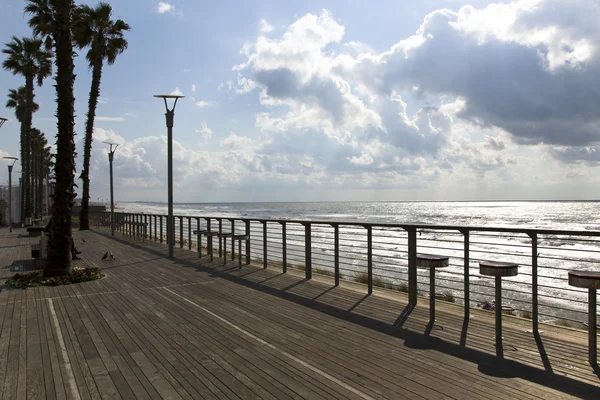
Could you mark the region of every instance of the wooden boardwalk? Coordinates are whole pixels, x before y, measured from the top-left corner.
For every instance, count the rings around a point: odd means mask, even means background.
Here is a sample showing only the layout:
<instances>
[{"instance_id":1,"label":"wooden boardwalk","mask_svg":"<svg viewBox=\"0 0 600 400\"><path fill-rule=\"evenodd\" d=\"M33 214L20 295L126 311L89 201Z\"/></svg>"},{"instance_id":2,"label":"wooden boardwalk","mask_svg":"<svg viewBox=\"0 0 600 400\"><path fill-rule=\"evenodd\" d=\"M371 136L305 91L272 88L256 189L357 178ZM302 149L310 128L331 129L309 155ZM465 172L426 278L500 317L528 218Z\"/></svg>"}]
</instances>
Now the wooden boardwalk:
<instances>
[{"instance_id":1,"label":"wooden boardwalk","mask_svg":"<svg viewBox=\"0 0 600 400\"><path fill-rule=\"evenodd\" d=\"M467 325L463 320L461 307L438 301L436 326L428 330L428 306L424 298L414 310L407 310L406 294L381 290L368 297L364 285L345 283L335 289L332 278L318 277L306 282L300 272L248 266L237 269L237 261L226 264L218 257L211 263L206 256L199 260L197 252L176 248L175 260L168 260L166 244L112 237L106 229L74 233L83 260L74 264L101 266L106 275L105 279L78 285L10 290L3 286L0 295L0 399L86 399L90 398L193 399L347 399L453 398L458 399L522 398L600 398L600 377L587 363L587 337L585 332L540 324L541 336L537 339L529 332L531 321L510 317L504 318L505 360L495 358L493 313L473 309ZM30 266L29 245L37 239L22 237L24 230L0 230L0 284L15 272L9 270L16 265ZM106 250L112 250L117 261L100 261Z\"/></svg>"}]
</instances>

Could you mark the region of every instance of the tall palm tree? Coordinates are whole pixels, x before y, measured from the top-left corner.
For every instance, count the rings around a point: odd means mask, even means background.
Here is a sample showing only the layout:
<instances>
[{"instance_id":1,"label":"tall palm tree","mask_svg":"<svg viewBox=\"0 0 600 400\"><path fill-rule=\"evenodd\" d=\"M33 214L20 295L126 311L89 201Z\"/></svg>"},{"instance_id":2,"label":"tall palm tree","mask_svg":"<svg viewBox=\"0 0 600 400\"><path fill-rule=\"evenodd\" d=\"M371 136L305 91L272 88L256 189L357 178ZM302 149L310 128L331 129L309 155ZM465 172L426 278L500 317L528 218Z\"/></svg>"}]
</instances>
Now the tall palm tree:
<instances>
[{"instance_id":1,"label":"tall palm tree","mask_svg":"<svg viewBox=\"0 0 600 400\"><path fill-rule=\"evenodd\" d=\"M57 150L55 162L55 177L56 181L49 239L47 261L43 272L44 276L58 276L71 273L71 242L72 238L71 225L71 209L75 198L74 185L75 159L74 124L74 110L75 100L73 91L75 82L73 45L71 28L72 24L72 14L75 8L73 0L50 0L50 11L52 15L51 34L55 49L55 63L57 67L56 77L57 111Z\"/></svg>"},{"instance_id":2,"label":"tall palm tree","mask_svg":"<svg viewBox=\"0 0 600 400\"><path fill-rule=\"evenodd\" d=\"M95 114L99 96L103 65L105 60L110 65L114 64L116 57L127 49L128 43L123 34L130 29L129 25L121 19L111 20L112 8L110 4L101 1L94 8L83 4L77 8L74 26L75 43L79 49L89 47L86 58L92 71L92 82L89 96L85 138L84 143L84 156L81 177L83 184L83 189L80 214L80 231L89 229L89 191L90 184L89 171Z\"/></svg>"},{"instance_id":3,"label":"tall palm tree","mask_svg":"<svg viewBox=\"0 0 600 400\"><path fill-rule=\"evenodd\" d=\"M23 138L25 129L24 124L26 109L26 90L24 86L20 86L17 90L13 89L9 89L8 100L6 104L6 108L14 108L16 119L20 122L21 126L20 154L21 160L25 160L25 144ZM25 213L25 196L23 182L20 186L20 201L21 221L24 221ZM35 113L39 110L39 106L34 100L33 107L33 112Z\"/></svg>"},{"instance_id":4,"label":"tall palm tree","mask_svg":"<svg viewBox=\"0 0 600 400\"><path fill-rule=\"evenodd\" d=\"M31 216L31 174L29 154L31 146L29 138L32 123L34 90L34 84L35 80L40 87L46 77L50 76L52 69L51 59L52 53L44 48L42 40L33 38L18 38L14 35L2 51L7 57L3 62L3 68L11 72L16 75L23 75L25 78L25 90L26 96L24 117L21 128L21 139L24 152L22 162L22 169L25 175L23 180L25 192L25 198L24 213L25 217Z\"/></svg>"}]
</instances>

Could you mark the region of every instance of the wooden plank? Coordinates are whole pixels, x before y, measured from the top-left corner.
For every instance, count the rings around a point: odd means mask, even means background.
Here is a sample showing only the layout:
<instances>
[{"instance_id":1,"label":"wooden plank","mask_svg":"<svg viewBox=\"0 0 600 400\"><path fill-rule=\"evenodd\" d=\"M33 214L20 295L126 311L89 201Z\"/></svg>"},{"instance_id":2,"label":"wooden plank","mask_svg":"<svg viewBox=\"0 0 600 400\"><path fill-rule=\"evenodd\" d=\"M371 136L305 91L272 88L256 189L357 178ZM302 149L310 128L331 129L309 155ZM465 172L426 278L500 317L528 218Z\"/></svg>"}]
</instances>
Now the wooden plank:
<instances>
[{"instance_id":1,"label":"wooden plank","mask_svg":"<svg viewBox=\"0 0 600 400\"><path fill-rule=\"evenodd\" d=\"M51 318L46 299L51 296L48 286L40 288L40 300L38 304L38 316L42 318L43 329L42 330L44 336L47 349L47 355L48 359L44 359L45 378L51 378L51 382L46 381L46 393L50 396L54 395L57 400L62 400L66 399L65 385L63 383L62 374L63 366L59 359L57 339L50 318Z\"/></svg>"},{"instance_id":2,"label":"wooden plank","mask_svg":"<svg viewBox=\"0 0 600 400\"><path fill-rule=\"evenodd\" d=\"M15 309L15 301L16 295L15 291L11 291L3 294L6 299L6 304L4 309L2 329L0 332L0 382L2 385L0 392L0 399L7 398L4 394L9 382L5 379L8 373L9 361L9 349L12 327L17 311Z\"/></svg>"},{"instance_id":3,"label":"wooden plank","mask_svg":"<svg viewBox=\"0 0 600 400\"><path fill-rule=\"evenodd\" d=\"M143 375L133 360L124 348L106 321L102 324L103 319L93 301L90 301L90 296L85 295L85 288L91 285L79 286L73 285L70 289L71 295L75 295L79 303L77 307L81 315L84 311L87 314L86 321L92 324L97 333L93 337L95 344L100 340L103 342L98 346L105 346L107 354L103 350L99 353L104 357L110 357L110 360L105 361L105 364L114 363L109 369L109 373L116 384L118 390L121 397L126 398L130 398L135 397L143 399L150 398L159 398L158 393L152 390L150 395L146 389L146 386L151 387L150 383L145 378L141 383L140 379Z\"/></svg>"},{"instance_id":4,"label":"wooden plank","mask_svg":"<svg viewBox=\"0 0 600 400\"><path fill-rule=\"evenodd\" d=\"M85 398L100 399L101 397L99 392L78 342L76 334L60 296L55 296L53 305L57 315L58 321L64 340L68 360L71 364L74 377L79 394L81 398ZM62 360L63 365L67 360Z\"/></svg>"},{"instance_id":5,"label":"wooden plank","mask_svg":"<svg viewBox=\"0 0 600 400\"><path fill-rule=\"evenodd\" d=\"M15 399L17 396L17 384L19 372L19 350L20 330L22 306L21 301L23 295L23 291L15 291L13 317L11 322L11 326L7 356L5 379L2 399Z\"/></svg>"},{"instance_id":6,"label":"wooden plank","mask_svg":"<svg viewBox=\"0 0 600 400\"><path fill-rule=\"evenodd\" d=\"M25 390L27 399L43 399L47 398L45 391L43 362L42 364L41 339L37 315L37 290L27 290L28 296L26 304L26 323L25 327L26 349L26 368L27 370Z\"/></svg>"}]
</instances>

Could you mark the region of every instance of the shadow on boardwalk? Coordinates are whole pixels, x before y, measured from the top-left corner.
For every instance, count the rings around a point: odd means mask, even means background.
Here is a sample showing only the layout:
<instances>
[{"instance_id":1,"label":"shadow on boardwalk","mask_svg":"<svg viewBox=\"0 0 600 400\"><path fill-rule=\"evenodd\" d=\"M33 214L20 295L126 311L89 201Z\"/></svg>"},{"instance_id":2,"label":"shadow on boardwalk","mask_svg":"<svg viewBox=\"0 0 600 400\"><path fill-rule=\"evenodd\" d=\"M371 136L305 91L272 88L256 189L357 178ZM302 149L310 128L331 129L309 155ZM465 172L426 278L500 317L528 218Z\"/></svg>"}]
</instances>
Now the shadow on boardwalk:
<instances>
[{"instance_id":1,"label":"shadow on boardwalk","mask_svg":"<svg viewBox=\"0 0 600 400\"><path fill-rule=\"evenodd\" d=\"M558 337L545 338L525 333L527 321L514 319L521 329L505 328L506 335L518 345L513 357L508 349L506 359L499 359L493 353L493 316L489 313L472 309L472 320L464 321L458 312L453 312L450 304L446 310L438 310L439 319L448 328L444 331L431 330L431 325L421 332L427 318L427 308L420 305L414 308L405 304L404 311L399 314L403 307L400 293L393 301L386 297L368 296L355 290L346 290L339 298L345 297L344 307L323 299L333 295L334 290L328 282L318 279L308 281L297 275L249 266L237 269L237 260L224 266L222 259L217 258L211 263L205 255L199 261L197 252L177 250L174 262L268 295L275 296L279 298L402 340L407 349L430 350L471 362L477 365L479 372L489 377L517 378L544 386L580 398L600 398L599 370L583 363L574 366L557 362L553 365L547 353L551 350L567 360L572 356L563 352L574 352L573 365L587 358L586 337L585 332L567 333L578 338L573 340L576 345L561 347L562 339ZM149 253L159 258L166 258L166 246L152 241L142 242L111 235L99 229L93 231L105 237ZM553 332L561 332L559 327L546 327ZM362 308L376 311L367 315ZM378 305L368 297L378 297ZM457 331L456 340L451 336L453 331ZM435 357L435 353L427 352L430 356ZM436 335L448 335L447 339ZM454 330L451 325L458 326Z\"/></svg>"}]
</instances>

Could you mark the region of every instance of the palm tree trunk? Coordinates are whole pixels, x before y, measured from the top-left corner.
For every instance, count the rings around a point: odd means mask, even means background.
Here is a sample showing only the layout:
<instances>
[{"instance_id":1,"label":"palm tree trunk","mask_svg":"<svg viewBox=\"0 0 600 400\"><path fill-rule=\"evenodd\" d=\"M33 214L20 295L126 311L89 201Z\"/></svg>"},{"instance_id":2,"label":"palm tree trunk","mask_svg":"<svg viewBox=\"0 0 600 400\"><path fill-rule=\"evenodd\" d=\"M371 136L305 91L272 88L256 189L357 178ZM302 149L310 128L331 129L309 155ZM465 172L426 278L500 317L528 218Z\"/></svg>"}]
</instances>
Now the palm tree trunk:
<instances>
[{"instance_id":1,"label":"palm tree trunk","mask_svg":"<svg viewBox=\"0 0 600 400\"><path fill-rule=\"evenodd\" d=\"M20 199L20 221L22 225L24 223L25 213L25 192L23 182L25 168L26 162L25 156L26 142L26 129L25 122L21 120L20 145L20 151L21 157L20 161L21 165L21 171L22 173L19 181Z\"/></svg>"},{"instance_id":2,"label":"palm tree trunk","mask_svg":"<svg viewBox=\"0 0 600 400\"><path fill-rule=\"evenodd\" d=\"M37 189L38 194L37 198L38 208L38 215L41 217L43 214L43 195L44 191L43 170L44 165L43 160L43 144L44 143L40 142L40 146L38 148L38 166L37 170L38 180L38 191Z\"/></svg>"},{"instance_id":3,"label":"palm tree trunk","mask_svg":"<svg viewBox=\"0 0 600 400\"><path fill-rule=\"evenodd\" d=\"M31 136L33 108L34 75L28 75L26 78L26 102L25 125L25 161L24 163L25 167L23 180L24 184L25 206L24 213L26 218L32 216L32 200L31 181L32 183L31 174L32 169L31 166L31 157L32 153L31 149L32 145Z\"/></svg>"},{"instance_id":4,"label":"palm tree trunk","mask_svg":"<svg viewBox=\"0 0 600 400\"><path fill-rule=\"evenodd\" d=\"M100 86L102 71L102 60L100 59L94 63L91 88L89 98L85 140L84 147L84 157L81 178L83 182L83 190L80 214L80 230L89 230L89 211L90 185L89 172L91 153L91 149L93 137L93 132L95 113L100 92Z\"/></svg>"},{"instance_id":5,"label":"palm tree trunk","mask_svg":"<svg viewBox=\"0 0 600 400\"><path fill-rule=\"evenodd\" d=\"M36 156L37 152L37 136L32 135L31 142L31 186L32 208L32 217L35 218L37 217L37 205L36 201L37 191L37 178L36 174L37 162Z\"/></svg>"},{"instance_id":6,"label":"palm tree trunk","mask_svg":"<svg viewBox=\"0 0 600 400\"><path fill-rule=\"evenodd\" d=\"M53 26L53 35L55 46L55 63L57 67L56 79L58 133L57 138L57 150L55 168L56 188L54 198L54 208L51 221L50 235L48 245L48 256L43 276L57 276L71 273L71 242L72 238L71 225L71 212L74 196L75 147L74 138L74 110L75 100L73 92L75 79L71 25L71 17L74 6L73 0L49 0L54 12L55 20Z\"/></svg>"}]
</instances>

